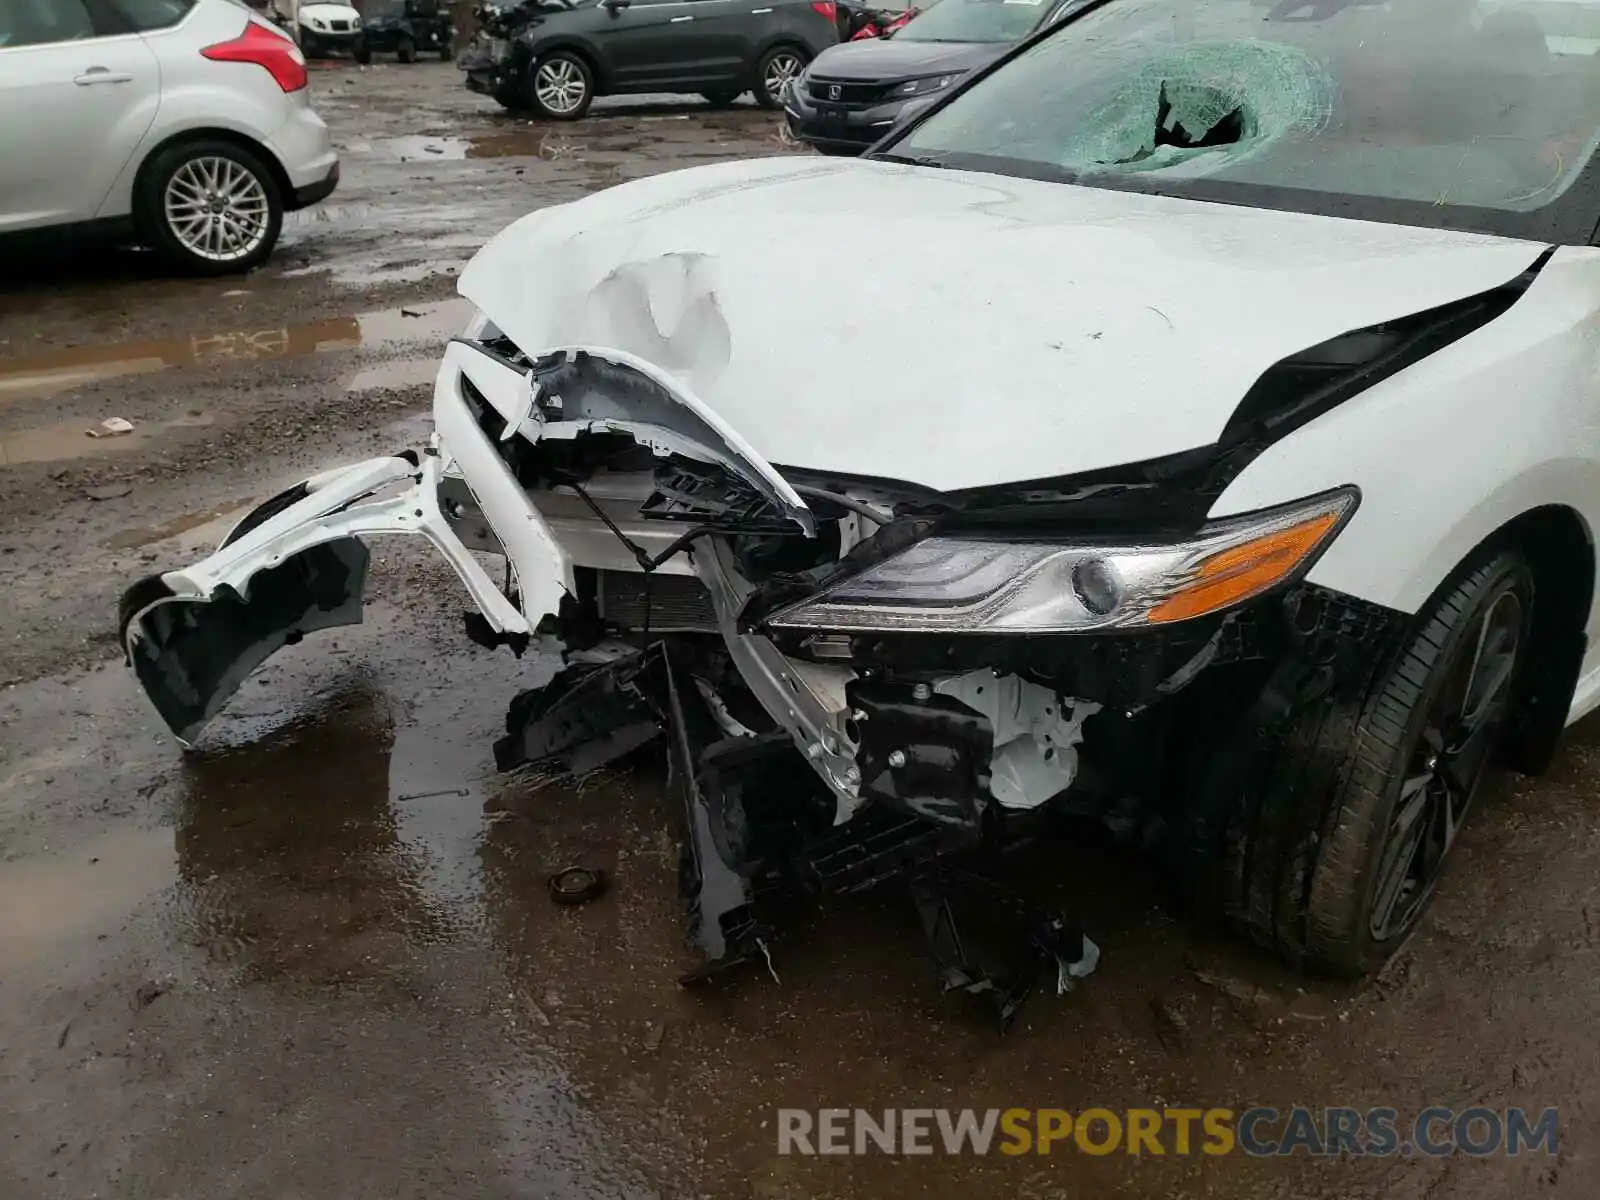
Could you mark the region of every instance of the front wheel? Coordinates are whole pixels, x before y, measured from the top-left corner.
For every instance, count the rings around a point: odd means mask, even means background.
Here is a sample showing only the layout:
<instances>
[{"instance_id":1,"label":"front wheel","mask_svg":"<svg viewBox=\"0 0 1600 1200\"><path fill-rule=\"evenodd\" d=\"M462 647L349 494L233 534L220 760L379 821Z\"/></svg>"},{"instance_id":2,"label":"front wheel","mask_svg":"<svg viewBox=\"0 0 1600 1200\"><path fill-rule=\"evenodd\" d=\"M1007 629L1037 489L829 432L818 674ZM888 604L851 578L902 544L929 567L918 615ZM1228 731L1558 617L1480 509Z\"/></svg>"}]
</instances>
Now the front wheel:
<instances>
[{"instance_id":1,"label":"front wheel","mask_svg":"<svg viewBox=\"0 0 1600 1200\"><path fill-rule=\"evenodd\" d=\"M415 41L409 36L403 36L398 43L396 52L398 61L403 64L415 63L417 54Z\"/></svg>"},{"instance_id":2,"label":"front wheel","mask_svg":"<svg viewBox=\"0 0 1600 1200\"><path fill-rule=\"evenodd\" d=\"M714 90L701 93L702 97L713 107L723 108L733 105L742 93L731 90Z\"/></svg>"},{"instance_id":3,"label":"front wheel","mask_svg":"<svg viewBox=\"0 0 1600 1200\"><path fill-rule=\"evenodd\" d=\"M135 192L135 217L142 235L178 267L194 275L217 275L247 271L263 262L271 252L282 228L283 200L274 176L257 155L229 141L204 140L168 147L153 158L140 173Z\"/></svg>"},{"instance_id":4,"label":"front wheel","mask_svg":"<svg viewBox=\"0 0 1600 1200\"><path fill-rule=\"evenodd\" d=\"M446 62L454 61L455 53L455 46L453 36L447 34L440 40L439 53L441 61Z\"/></svg>"},{"instance_id":5,"label":"front wheel","mask_svg":"<svg viewBox=\"0 0 1600 1200\"><path fill-rule=\"evenodd\" d=\"M594 98L594 82L592 72L582 59L568 51L556 51L537 59L530 72L530 93L533 109L548 119L565 121L579 119L587 112Z\"/></svg>"},{"instance_id":6,"label":"front wheel","mask_svg":"<svg viewBox=\"0 0 1600 1200\"><path fill-rule=\"evenodd\" d=\"M356 63L363 65L370 64L372 57L372 52L370 44L364 36L354 42L351 52Z\"/></svg>"},{"instance_id":7,"label":"front wheel","mask_svg":"<svg viewBox=\"0 0 1600 1200\"><path fill-rule=\"evenodd\" d=\"M1333 700L1313 701L1282 730L1274 752L1261 751L1261 775L1241 791L1218 862L1224 911L1243 931L1305 966L1342 976L1361 976L1379 967L1414 930L1434 896L1452 850L1503 739L1529 644L1535 582L1522 554L1506 548L1466 567L1424 613L1355 707Z\"/></svg>"},{"instance_id":8,"label":"front wheel","mask_svg":"<svg viewBox=\"0 0 1600 1200\"><path fill-rule=\"evenodd\" d=\"M804 69L806 61L802 52L795 48L787 46L779 46L768 51L761 60L757 72L758 87L754 90L757 101L764 108L778 110L783 108L785 95L790 84Z\"/></svg>"}]
</instances>

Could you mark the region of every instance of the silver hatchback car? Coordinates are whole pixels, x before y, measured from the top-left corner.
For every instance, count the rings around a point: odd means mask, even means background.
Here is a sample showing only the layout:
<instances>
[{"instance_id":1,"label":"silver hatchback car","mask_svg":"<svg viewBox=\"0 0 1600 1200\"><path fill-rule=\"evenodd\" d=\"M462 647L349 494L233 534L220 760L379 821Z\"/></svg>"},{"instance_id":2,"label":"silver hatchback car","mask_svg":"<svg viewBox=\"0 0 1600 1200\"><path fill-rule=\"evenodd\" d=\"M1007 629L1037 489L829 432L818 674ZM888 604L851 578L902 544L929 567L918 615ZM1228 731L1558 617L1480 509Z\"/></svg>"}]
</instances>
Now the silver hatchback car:
<instances>
[{"instance_id":1,"label":"silver hatchback car","mask_svg":"<svg viewBox=\"0 0 1600 1200\"><path fill-rule=\"evenodd\" d=\"M52 228L95 227L133 235L191 273L218 274L247 270L266 259L277 240L285 212L315 203L334 191L340 167L327 127L311 106L304 58L288 36L235 0L0 0L0 241Z\"/></svg>"}]
</instances>

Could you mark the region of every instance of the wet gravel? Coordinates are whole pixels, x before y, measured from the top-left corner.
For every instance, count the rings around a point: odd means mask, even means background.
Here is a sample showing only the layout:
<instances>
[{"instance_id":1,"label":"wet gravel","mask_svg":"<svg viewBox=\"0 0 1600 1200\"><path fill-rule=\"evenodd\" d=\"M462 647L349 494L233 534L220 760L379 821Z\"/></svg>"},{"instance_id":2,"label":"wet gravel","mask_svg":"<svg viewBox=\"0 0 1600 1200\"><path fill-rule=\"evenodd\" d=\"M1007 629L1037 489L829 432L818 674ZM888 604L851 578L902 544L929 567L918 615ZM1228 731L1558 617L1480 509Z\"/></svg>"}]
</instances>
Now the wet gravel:
<instances>
[{"instance_id":1,"label":"wet gravel","mask_svg":"<svg viewBox=\"0 0 1600 1200\"><path fill-rule=\"evenodd\" d=\"M832 904L784 922L771 977L755 971L708 993L685 993L670 816L656 772L613 770L574 786L495 776L489 755L508 697L552 668L477 649L460 637L460 587L413 546L378 544L368 623L288 650L248 684L191 754L160 731L116 657L114 600L132 578L195 558L252 501L338 460L387 452L423 437L429 358L462 317L450 280L474 247L516 215L639 175L717 158L788 152L769 113L671 102L601 104L594 120L557 128L509 118L459 88L449 67L322 69L314 86L345 155L346 183L329 203L292 221L280 256L244 281L161 280L141 253L47 254L0 269L0 1197L365 1197L998 1195L1028 1197L1412 1198L1594 1195L1600 1042L1589 1019L1600 999L1600 855L1594 810L1600 725L1576 729L1547 779L1504 782L1470 828L1433 914L1381 977L1360 986L1308 980L1163 907L1150 863L1097 839L1032 855L1017 868L1028 888L1078 914L1106 951L1099 972L1067 998L1037 997L1007 1039L935 987L909 907L895 895ZM1560 1107L1560 1156L1326 1161L1194 1157L789 1158L776 1154L777 1107L1228 1107L1308 1105ZM545 874L575 861L608 871L614 886L592 906L557 910L544 894ZM132 421L133 434L91 439L82 431L111 416Z\"/></svg>"}]
</instances>

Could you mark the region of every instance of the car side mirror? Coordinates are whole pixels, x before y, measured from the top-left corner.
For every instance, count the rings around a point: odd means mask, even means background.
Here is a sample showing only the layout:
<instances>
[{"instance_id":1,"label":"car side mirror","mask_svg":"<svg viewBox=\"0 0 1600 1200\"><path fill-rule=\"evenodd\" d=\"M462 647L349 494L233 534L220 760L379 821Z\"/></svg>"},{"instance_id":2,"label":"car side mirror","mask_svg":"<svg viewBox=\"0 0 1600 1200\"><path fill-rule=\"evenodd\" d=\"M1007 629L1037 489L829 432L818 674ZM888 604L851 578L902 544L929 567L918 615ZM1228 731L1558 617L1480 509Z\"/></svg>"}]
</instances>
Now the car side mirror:
<instances>
[{"instance_id":1,"label":"car side mirror","mask_svg":"<svg viewBox=\"0 0 1600 1200\"><path fill-rule=\"evenodd\" d=\"M632 0L602 0L603 7L613 16L630 6Z\"/></svg>"}]
</instances>

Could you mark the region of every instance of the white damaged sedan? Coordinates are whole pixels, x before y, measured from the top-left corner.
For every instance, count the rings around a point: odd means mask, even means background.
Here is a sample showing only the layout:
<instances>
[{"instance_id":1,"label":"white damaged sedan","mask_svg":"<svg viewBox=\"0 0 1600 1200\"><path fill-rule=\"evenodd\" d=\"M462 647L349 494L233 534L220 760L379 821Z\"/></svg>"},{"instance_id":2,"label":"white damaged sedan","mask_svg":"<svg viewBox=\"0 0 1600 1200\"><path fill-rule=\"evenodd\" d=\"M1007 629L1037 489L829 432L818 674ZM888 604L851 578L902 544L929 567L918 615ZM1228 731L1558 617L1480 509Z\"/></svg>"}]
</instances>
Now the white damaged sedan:
<instances>
[{"instance_id":1,"label":"white damaged sedan","mask_svg":"<svg viewBox=\"0 0 1600 1200\"><path fill-rule=\"evenodd\" d=\"M459 281L481 313L442 356L429 448L322 473L258 508L209 559L132 586L120 614L129 663L172 730L191 740L251 670L287 641L360 618L369 534L426 537L456 569L474 605L467 632L486 646L559 648L567 664L553 683L514 699L498 760L583 770L664 737L686 792L695 941L715 964L768 949L757 897L775 873L844 891L1033 836L1052 814L1097 815L1162 856L1174 885L1299 964L1349 975L1373 970L1408 934L1429 902L1488 767L1543 770L1563 729L1600 698L1593 533L1600 517L1600 74L1583 6L1462 0L1112 0L1088 5L955 90L860 161L788 156L662 174L527 216L488 243Z\"/></svg>"}]
</instances>

